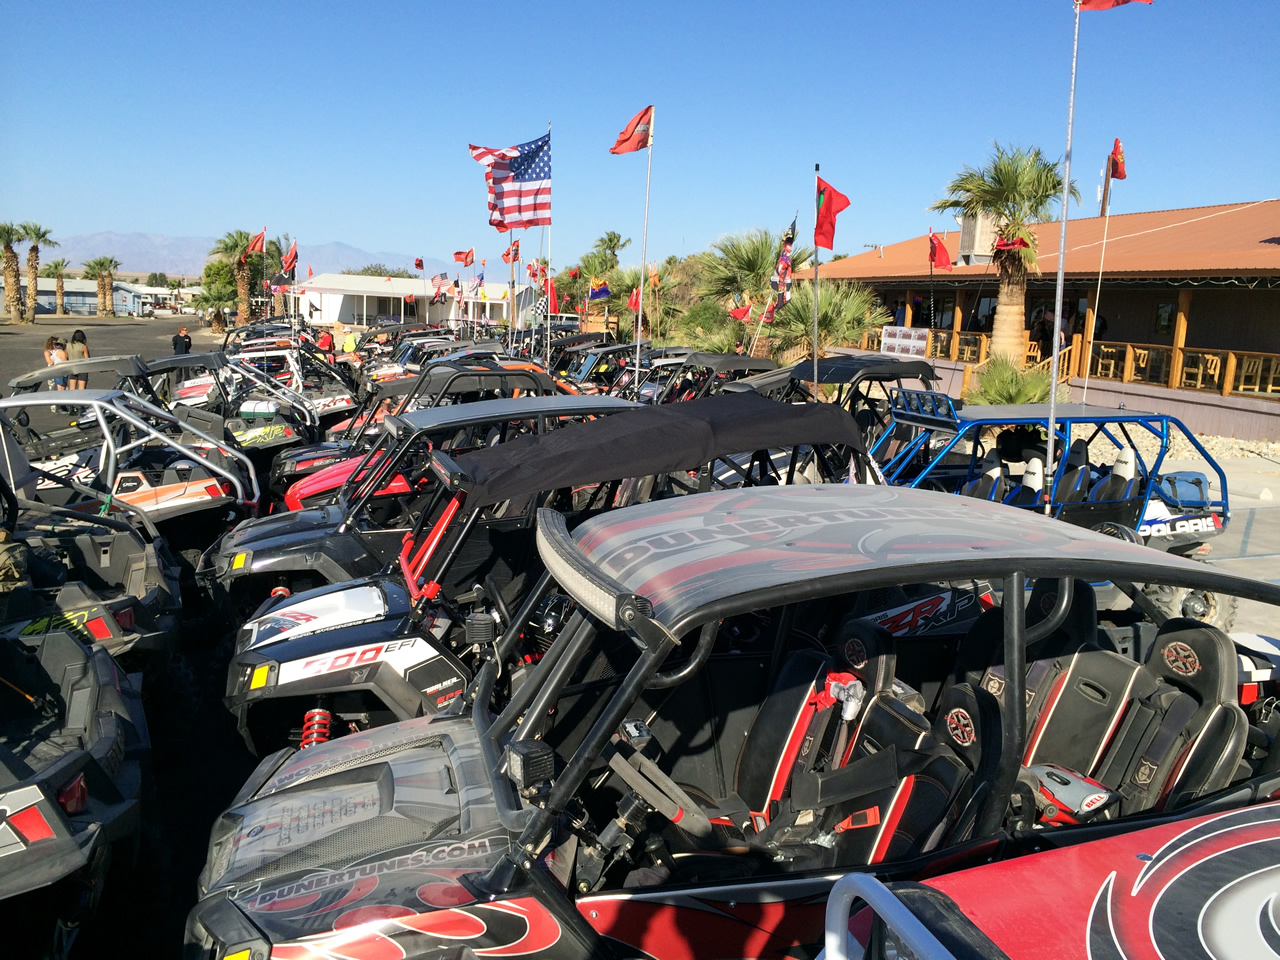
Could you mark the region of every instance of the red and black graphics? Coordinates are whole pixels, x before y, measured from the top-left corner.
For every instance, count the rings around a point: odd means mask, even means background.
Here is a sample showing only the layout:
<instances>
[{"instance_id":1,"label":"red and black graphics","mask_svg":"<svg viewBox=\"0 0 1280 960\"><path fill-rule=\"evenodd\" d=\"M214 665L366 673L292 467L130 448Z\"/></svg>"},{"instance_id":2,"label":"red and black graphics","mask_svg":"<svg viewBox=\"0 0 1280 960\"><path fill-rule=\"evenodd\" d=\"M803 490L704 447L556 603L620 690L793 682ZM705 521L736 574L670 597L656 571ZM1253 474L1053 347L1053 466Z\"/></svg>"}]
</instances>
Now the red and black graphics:
<instances>
[{"instance_id":1,"label":"red and black graphics","mask_svg":"<svg viewBox=\"0 0 1280 960\"><path fill-rule=\"evenodd\" d=\"M1280 803L1273 802L1211 816L1173 822L937 877L925 883L945 894L1013 960L1040 960L1045 957L1088 957L1094 960L1230 960L1280 957Z\"/></svg>"},{"instance_id":2,"label":"red and black graphics","mask_svg":"<svg viewBox=\"0 0 1280 960\"><path fill-rule=\"evenodd\" d=\"M776 883L771 891L758 884L751 887L722 887L702 892L588 897L578 902L579 911L598 933L626 946L620 955L633 956L636 950L657 960L720 960L724 958L788 958L814 955L821 948L826 897L834 878Z\"/></svg>"},{"instance_id":3,"label":"red and black graphics","mask_svg":"<svg viewBox=\"0 0 1280 960\"><path fill-rule=\"evenodd\" d=\"M1120 863L1099 888L1088 922L1088 955L1094 960L1161 960L1172 957L1211 960L1280 957L1280 808L1269 806L1241 810L1197 823L1153 853Z\"/></svg>"}]
</instances>

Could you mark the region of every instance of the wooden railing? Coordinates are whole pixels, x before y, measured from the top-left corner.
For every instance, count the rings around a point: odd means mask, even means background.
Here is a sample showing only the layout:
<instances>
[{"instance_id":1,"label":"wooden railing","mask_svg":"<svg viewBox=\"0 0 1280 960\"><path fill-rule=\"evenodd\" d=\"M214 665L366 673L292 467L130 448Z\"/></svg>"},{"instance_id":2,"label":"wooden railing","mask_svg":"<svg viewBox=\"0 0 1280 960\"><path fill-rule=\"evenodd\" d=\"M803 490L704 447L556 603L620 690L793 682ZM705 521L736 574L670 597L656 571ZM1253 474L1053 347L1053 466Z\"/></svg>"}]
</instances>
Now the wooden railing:
<instances>
[{"instance_id":1,"label":"wooden railing","mask_svg":"<svg viewBox=\"0 0 1280 960\"><path fill-rule=\"evenodd\" d=\"M1058 384L1067 383L1075 374L1076 353L1079 337L1074 337L1072 343L1059 351L1059 359ZM1052 356L1033 365L1030 369L1037 372L1050 373L1052 365Z\"/></svg>"},{"instance_id":2,"label":"wooden railing","mask_svg":"<svg viewBox=\"0 0 1280 960\"><path fill-rule=\"evenodd\" d=\"M1166 345L1095 341L1089 361L1088 376L1093 379L1168 385L1172 361L1173 348ZM1083 370L1079 370L1078 375L1083 375Z\"/></svg>"}]
</instances>

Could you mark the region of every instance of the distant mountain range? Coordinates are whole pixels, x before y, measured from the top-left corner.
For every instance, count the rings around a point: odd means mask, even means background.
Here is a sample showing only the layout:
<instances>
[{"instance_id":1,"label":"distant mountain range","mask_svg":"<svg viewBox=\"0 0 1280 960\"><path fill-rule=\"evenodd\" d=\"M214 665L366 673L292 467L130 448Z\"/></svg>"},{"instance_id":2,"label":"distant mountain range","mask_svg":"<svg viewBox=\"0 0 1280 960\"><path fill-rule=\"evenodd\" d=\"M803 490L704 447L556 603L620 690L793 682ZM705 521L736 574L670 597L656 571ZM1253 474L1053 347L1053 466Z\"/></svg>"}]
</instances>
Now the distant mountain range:
<instances>
[{"instance_id":1,"label":"distant mountain range","mask_svg":"<svg viewBox=\"0 0 1280 960\"><path fill-rule=\"evenodd\" d=\"M201 274L216 237L174 237L156 234L104 232L60 238L60 247L42 250L43 261L57 257L66 258L76 270L84 262L98 256L109 255L120 261L122 274L162 272L167 274L189 276ZM305 277L308 264L316 274L360 268L373 263L382 263L391 268L413 269L414 256L392 252L371 252L339 242L320 244L299 243L299 278ZM446 261L429 258L424 260L424 271L429 275L451 269Z\"/></svg>"}]
</instances>

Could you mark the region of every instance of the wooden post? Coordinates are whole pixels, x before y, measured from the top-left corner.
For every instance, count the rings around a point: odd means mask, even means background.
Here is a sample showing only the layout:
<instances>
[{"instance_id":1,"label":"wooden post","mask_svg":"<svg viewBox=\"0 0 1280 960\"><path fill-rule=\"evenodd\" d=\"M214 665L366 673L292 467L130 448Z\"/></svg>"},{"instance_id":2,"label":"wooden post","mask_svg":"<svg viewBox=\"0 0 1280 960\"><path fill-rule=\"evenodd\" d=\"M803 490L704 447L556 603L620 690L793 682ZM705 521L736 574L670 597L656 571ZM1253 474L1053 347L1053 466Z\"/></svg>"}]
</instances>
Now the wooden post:
<instances>
[{"instance_id":1,"label":"wooden post","mask_svg":"<svg viewBox=\"0 0 1280 960\"><path fill-rule=\"evenodd\" d=\"M1221 394L1225 397L1229 397L1233 390L1237 367L1237 354L1233 351L1229 351L1226 356L1223 372Z\"/></svg>"},{"instance_id":2,"label":"wooden post","mask_svg":"<svg viewBox=\"0 0 1280 960\"><path fill-rule=\"evenodd\" d=\"M1069 369L1068 378L1073 378L1081 376L1080 371L1080 359L1082 355L1082 346L1083 334L1073 334L1070 347L1071 351L1070 361L1068 365Z\"/></svg>"},{"instance_id":3,"label":"wooden post","mask_svg":"<svg viewBox=\"0 0 1280 960\"><path fill-rule=\"evenodd\" d=\"M1135 368L1135 353L1132 344L1125 343L1125 356L1123 364L1122 381L1124 383L1132 382Z\"/></svg>"},{"instance_id":4,"label":"wooden post","mask_svg":"<svg viewBox=\"0 0 1280 960\"><path fill-rule=\"evenodd\" d=\"M1188 289L1179 290L1176 319L1175 320L1173 346L1171 353L1171 364L1167 386L1171 389L1176 389L1181 385L1180 381L1183 365L1183 351L1185 347L1188 319L1193 290Z\"/></svg>"},{"instance_id":5,"label":"wooden post","mask_svg":"<svg viewBox=\"0 0 1280 960\"><path fill-rule=\"evenodd\" d=\"M905 294L904 311L904 327L909 328L913 326L913 298L914 290L908 289Z\"/></svg>"},{"instance_id":6,"label":"wooden post","mask_svg":"<svg viewBox=\"0 0 1280 960\"><path fill-rule=\"evenodd\" d=\"M934 340L934 332L931 328L928 332L926 340L926 347L925 356L930 357L934 356L933 350Z\"/></svg>"},{"instance_id":7,"label":"wooden post","mask_svg":"<svg viewBox=\"0 0 1280 960\"><path fill-rule=\"evenodd\" d=\"M949 359L954 362L958 361L960 341L960 330L953 326L952 334L950 344Z\"/></svg>"},{"instance_id":8,"label":"wooden post","mask_svg":"<svg viewBox=\"0 0 1280 960\"><path fill-rule=\"evenodd\" d=\"M961 394L963 398L970 390L974 367L970 364L966 364L963 370Z\"/></svg>"},{"instance_id":9,"label":"wooden post","mask_svg":"<svg viewBox=\"0 0 1280 960\"><path fill-rule=\"evenodd\" d=\"M1096 317L1095 313L1097 298L1097 289L1090 289L1087 294L1086 314L1081 347L1081 360L1077 361L1076 368L1079 376L1087 376L1092 357Z\"/></svg>"},{"instance_id":10,"label":"wooden post","mask_svg":"<svg viewBox=\"0 0 1280 960\"><path fill-rule=\"evenodd\" d=\"M867 350L867 346L869 335L869 330L864 330L861 335L859 346L861 350Z\"/></svg>"},{"instance_id":11,"label":"wooden post","mask_svg":"<svg viewBox=\"0 0 1280 960\"><path fill-rule=\"evenodd\" d=\"M986 363L989 346L989 336L984 333L980 335L979 345L978 364Z\"/></svg>"},{"instance_id":12,"label":"wooden post","mask_svg":"<svg viewBox=\"0 0 1280 960\"><path fill-rule=\"evenodd\" d=\"M966 291L962 289L956 289L952 326L953 334L958 334L962 328L964 303L966 299Z\"/></svg>"}]
</instances>

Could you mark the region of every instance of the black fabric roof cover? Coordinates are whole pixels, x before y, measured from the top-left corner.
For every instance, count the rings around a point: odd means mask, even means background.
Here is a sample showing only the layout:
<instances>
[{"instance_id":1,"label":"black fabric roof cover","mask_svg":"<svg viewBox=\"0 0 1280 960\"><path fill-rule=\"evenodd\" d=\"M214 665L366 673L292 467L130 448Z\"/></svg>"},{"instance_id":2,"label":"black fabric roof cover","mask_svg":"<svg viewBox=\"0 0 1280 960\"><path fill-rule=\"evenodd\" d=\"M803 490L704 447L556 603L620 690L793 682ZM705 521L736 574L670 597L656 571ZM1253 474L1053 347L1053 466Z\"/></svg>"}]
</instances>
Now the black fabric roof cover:
<instances>
[{"instance_id":1,"label":"black fabric roof cover","mask_svg":"<svg viewBox=\"0 0 1280 960\"><path fill-rule=\"evenodd\" d=\"M818 374L820 383L843 383L861 379L907 379L916 378L935 382L940 379L933 366L925 360L908 360L869 354L859 355L840 355L818 359ZM798 379L809 379L812 375L812 359L798 363L791 368L793 375Z\"/></svg>"},{"instance_id":2,"label":"black fabric roof cover","mask_svg":"<svg viewBox=\"0 0 1280 960\"><path fill-rule=\"evenodd\" d=\"M448 384L451 394L500 389L538 390L543 393L555 392L555 383L546 373L539 370L526 371L501 368L472 368L448 361L434 364L425 371L429 379L423 390L424 396L433 397ZM420 378L409 377L378 383L379 396L401 395L410 391Z\"/></svg>"},{"instance_id":3,"label":"black fabric roof cover","mask_svg":"<svg viewBox=\"0 0 1280 960\"><path fill-rule=\"evenodd\" d=\"M199 366L215 369L227 366L228 362L225 354L220 351L197 353L159 357L146 361L147 373L152 374L174 370L179 370Z\"/></svg>"},{"instance_id":4,"label":"black fabric roof cover","mask_svg":"<svg viewBox=\"0 0 1280 960\"><path fill-rule=\"evenodd\" d=\"M723 354L700 352L693 352L684 357L684 365L692 367L705 367L717 373L729 371L742 370L768 371L776 368L776 362L768 358L757 358L742 354Z\"/></svg>"},{"instance_id":5,"label":"black fabric roof cover","mask_svg":"<svg viewBox=\"0 0 1280 960\"><path fill-rule=\"evenodd\" d=\"M456 463L474 482L467 505L482 506L561 487L693 469L726 455L798 445L842 443L863 451L861 434L847 411L829 404L784 405L750 393L709 397L684 403L644 407L588 422L569 425L546 434L520 437L507 443L458 456Z\"/></svg>"}]
</instances>

